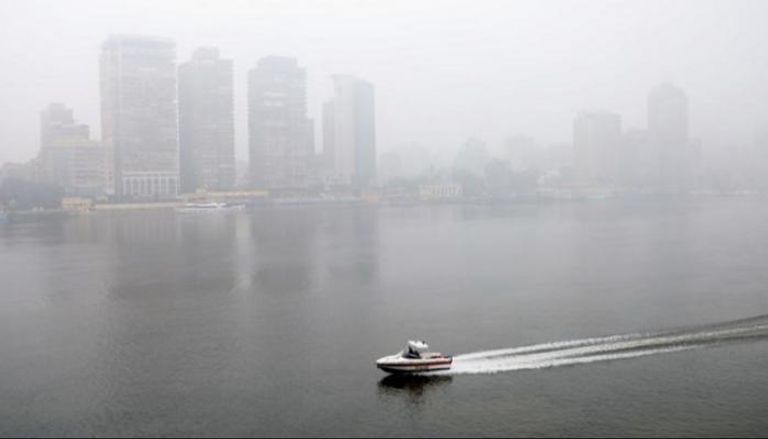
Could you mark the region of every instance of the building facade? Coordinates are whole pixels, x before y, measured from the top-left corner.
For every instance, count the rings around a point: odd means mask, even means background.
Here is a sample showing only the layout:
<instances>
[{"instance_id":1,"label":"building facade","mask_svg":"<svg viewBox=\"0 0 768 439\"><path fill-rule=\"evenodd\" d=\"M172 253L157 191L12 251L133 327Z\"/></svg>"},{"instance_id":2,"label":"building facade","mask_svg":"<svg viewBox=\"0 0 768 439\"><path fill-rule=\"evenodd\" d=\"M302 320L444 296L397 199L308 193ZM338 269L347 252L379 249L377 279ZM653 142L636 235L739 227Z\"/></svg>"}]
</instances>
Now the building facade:
<instances>
[{"instance_id":1,"label":"building facade","mask_svg":"<svg viewBox=\"0 0 768 439\"><path fill-rule=\"evenodd\" d=\"M333 98L323 106L323 154L330 169L328 178L333 184L348 185L355 187L366 187L374 183L376 176L375 108L374 88L371 83L349 75L333 75L334 91Z\"/></svg>"},{"instance_id":2,"label":"building facade","mask_svg":"<svg viewBox=\"0 0 768 439\"><path fill-rule=\"evenodd\" d=\"M617 168L618 152L622 142L622 127L621 118L618 114L602 111L579 113L574 123L574 161L576 181L581 184L590 185L607 185L615 182Z\"/></svg>"},{"instance_id":3,"label":"building facade","mask_svg":"<svg viewBox=\"0 0 768 439\"><path fill-rule=\"evenodd\" d=\"M43 182L60 186L68 196L98 198L111 195L112 175L108 151L97 142L91 139L89 126L75 123L72 110L59 103L53 103L41 112L41 146L38 159L40 170L40 178Z\"/></svg>"},{"instance_id":4,"label":"building facade","mask_svg":"<svg viewBox=\"0 0 768 439\"><path fill-rule=\"evenodd\" d=\"M248 112L250 171L251 185L256 188L275 190L301 190L310 187L314 181L312 166L314 155L314 131L313 122L307 117L306 80L305 69L298 66L296 59L287 57L271 56L260 59L256 67L248 73Z\"/></svg>"},{"instance_id":5,"label":"building facade","mask_svg":"<svg viewBox=\"0 0 768 439\"><path fill-rule=\"evenodd\" d=\"M674 85L667 83L654 87L648 95L647 108L648 128L649 140L656 163L656 180L658 185L665 189L682 190L689 188L693 181L697 144L690 139L689 132L688 99L683 90Z\"/></svg>"},{"instance_id":6,"label":"building facade","mask_svg":"<svg viewBox=\"0 0 768 439\"><path fill-rule=\"evenodd\" d=\"M118 198L126 200L151 200L176 198L179 188L179 166L176 53L175 44L170 40L135 36L115 36L106 40L101 48L100 71L102 142L113 154L115 192Z\"/></svg>"},{"instance_id":7,"label":"building facade","mask_svg":"<svg viewBox=\"0 0 768 439\"><path fill-rule=\"evenodd\" d=\"M201 189L218 191L234 189L235 184L234 106L233 91L233 61L220 58L218 48L200 48L193 53L191 61L179 65L179 123L181 192L188 193Z\"/></svg>"}]
</instances>

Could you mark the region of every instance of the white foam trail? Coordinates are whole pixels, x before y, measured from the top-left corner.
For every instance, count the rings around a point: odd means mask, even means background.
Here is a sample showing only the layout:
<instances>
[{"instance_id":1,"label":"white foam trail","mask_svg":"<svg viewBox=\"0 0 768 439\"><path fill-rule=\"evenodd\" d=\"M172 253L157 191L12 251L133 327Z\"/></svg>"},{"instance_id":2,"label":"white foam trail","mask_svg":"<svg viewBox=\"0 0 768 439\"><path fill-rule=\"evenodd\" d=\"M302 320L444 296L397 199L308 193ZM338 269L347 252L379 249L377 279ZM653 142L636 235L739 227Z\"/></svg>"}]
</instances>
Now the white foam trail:
<instances>
[{"instance_id":1,"label":"white foam trail","mask_svg":"<svg viewBox=\"0 0 768 439\"><path fill-rule=\"evenodd\" d=\"M482 374L531 369L537 369L624 359L686 350L719 343L739 341L749 338L768 338L768 323L757 324L753 321L740 321L729 324L723 324L668 333L618 335L538 344L505 349L498 349L465 354L455 356L451 370L429 374L433 375L462 374Z\"/></svg>"},{"instance_id":2,"label":"white foam trail","mask_svg":"<svg viewBox=\"0 0 768 439\"><path fill-rule=\"evenodd\" d=\"M640 334L631 334L627 335L619 335L603 337L553 342L510 348L491 350L459 355L454 357L456 359L468 360L481 358L482 359L500 356L507 356L517 354L545 351L549 351L572 347L592 345L631 338L641 336Z\"/></svg>"},{"instance_id":3,"label":"white foam trail","mask_svg":"<svg viewBox=\"0 0 768 439\"><path fill-rule=\"evenodd\" d=\"M512 371L542 369L563 366L574 365L633 358L657 354L682 351L694 348L695 345L683 346L608 354L592 355L580 357L566 358L541 359L534 361L511 361L485 362L481 364L462 363L458 363L449 371L438 373L443 374L457 375L460 374L489 374Z\"/></svg>"}]
</instances>

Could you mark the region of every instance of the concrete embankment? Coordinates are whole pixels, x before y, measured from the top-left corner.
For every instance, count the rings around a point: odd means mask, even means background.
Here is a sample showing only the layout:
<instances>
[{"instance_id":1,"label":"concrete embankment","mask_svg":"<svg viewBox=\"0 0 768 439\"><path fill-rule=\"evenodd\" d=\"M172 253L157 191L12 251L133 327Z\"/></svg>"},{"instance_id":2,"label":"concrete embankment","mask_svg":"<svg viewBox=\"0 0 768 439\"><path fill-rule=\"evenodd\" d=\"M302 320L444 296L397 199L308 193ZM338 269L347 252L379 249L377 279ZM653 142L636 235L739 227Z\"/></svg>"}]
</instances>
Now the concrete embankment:
<instances>
[{"instance_id":1,"label":"concrete embankment","mask_svg":"<svg viewBox=\"0 0 768 439\"><path fill-rule=\"evenodd\" d=\"M97 204L92 207L96 211L119 211L142 210L165 210L174 208L182 205L184 203L176 202L158 202L154 203L131 203Z\"/></svg>"}]
</instances>

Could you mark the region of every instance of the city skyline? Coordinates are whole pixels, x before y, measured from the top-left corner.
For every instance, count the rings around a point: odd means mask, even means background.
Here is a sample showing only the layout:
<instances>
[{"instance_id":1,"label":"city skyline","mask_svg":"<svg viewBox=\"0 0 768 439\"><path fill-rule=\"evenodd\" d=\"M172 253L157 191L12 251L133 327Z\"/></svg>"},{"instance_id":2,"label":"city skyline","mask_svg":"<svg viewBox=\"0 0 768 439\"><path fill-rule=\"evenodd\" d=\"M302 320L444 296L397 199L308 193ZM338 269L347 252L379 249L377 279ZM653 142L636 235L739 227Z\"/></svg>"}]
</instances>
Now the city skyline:
<instances>
[{"instance_id":1,"label":"city skyline","mask_svg":"<svg viewBox=\"0 0 768 439\"><path fill-rule=\"evenodd\" d=\"M757 18L767 9L763 3L742 2L731 8L720 2L680 2L667 7L658 2L603 4L588 2L513 5L515 15L548 23L544 33L520 20L507 29L493 16L502 6L493 2L482 2L462 17L430 2L409 6L402 3L365 9L340 2L337 7L349 20L322 13L323 8L293 3L292 9L319 18L305 27L300 14L285 16L263 5L223 4L206 15L192 8L170 22L175 3L152 2L158 14L148 18L140 15L141 6L124 6L119 23L99 14L101 6L83 2L89 12L71 17L70 23L51 20L64 12L57 6L30 9L5 3L6 55L15 61L0 76L6 85L1 101L14 107L11 116L0 124L6 138L0 161L21 161L34 157L38 143L36 125L22 117L37 112L49 102L67 102L100 139L96 79L98 70L91 56L107 33L125 31L170 37L179 44L178 59L187 59L194 48L209 45L219 47L223 56L234 60L236 132L236 154L239 160L246 158L245 73L258 58L274 53L298 58L307 68L308 116L318 122L330 92L330 74L347 73L366 78L377 85L377 132L380 153L414 142L433 150L457 149L463 139L473 136L486 139L492 149L502 149L503 139L521 132L545 145L569 141L572 116L584 108L601 108L621 114L627 129L646 126L642 103L649 88L668 81L684 88L691 99L691 131L701 138L703 147L721 153L723 149L749 146L766 118L765 102L751 98L767 92L764 78L768 62L764 57L765 31ZM48 26L58 38L11 38L20 32L29 33L29 26ZM612 43L601 37L620 28L628 38L628 44ZM576 34L574 24L589 19L599 26ZM371 29L357 42L346 38L361 28ZM686 17L691 5L696 7L697 19L693 22ZM449 42L450 51L437 49L438 38ZM258 38L247 24L255 20L259 23ZM287 30L301 28L304 33L288 38ZM46 61L29 62L45 52ZM470 68L458 69L454 58ZM401 18L404 11L412 12L410 19ZM320 136L319 122L315 124L316 139ZM232 25L222 28L222 18ZM458 45L458 35L468 37ZM394 36L395 27L405 35Z\"/></svg>"},{"instance_id":2,"label":"city skyline","mask_svg":"<svg viewBox=\"0 0 768 439\"><path fill-rule=\"evenodd\" d=\"M175 41L135 35L113 36L106 38L101 50L101 99L107 137L102 142L91 140L89 125L74 122L73 110L60 103L52 103L41 114L41 141L37 165L40 181L58 184L69 194L95 197L116 195L120 199L169 199L198 190L229 190L235 188L234 126L232 60L221 59L218 47L198 47L188 62L176 63ZM317 152L313 119L307 118L305 69L292 57L272 56L262 58L249 72L248 89L249 108L250 182L247 187L274 190L305 190L311 187L366 187L376 182L377 164L373 84L351 75L332 75L334 96L323 104L321 147ZM564 181L567 185L688 190L696 188L701 169L701 141L690 136L689 101L684 90L669 82L653 86L646 99L647 125L644 129L624 128L621 114L605 110L582 110L573 118L572 161L555 158L560 167L542 167L542 151L534 139L523 136L508 136L501 160L521 171L571 173L567 169L572 166L574 175ZM463 145L479 141L486 156L472 173L481 176L489 171L483 167L500 156L488 153L486 140L470 137ZM64 150L47 145L55 133L59 144L77 143L85 148ZM91 185L85 190L72 182L78 174ZM756 181L760 168L752 167L743 177ZM95 175L104 179L101 193L95 189ZM524 143L522 150L515 151L515 139ZM454 161L454 174L463 164ZM428 166L435 170L433 158L428 158ZM520 168L519 160L528 163ZM462 158L461 149L455 160Z\"/></svg>"},{"instance_id":3,"label":"city skyline","mask_svg":"<svg viewBox=\"0 0 768 439\"><path fill-rule=\"evenodd\" d=\"M134 34L110 36L104 40L99 54L100 72L100 97L103 140L92 140L89 125L75 122L74 111L63 103L50 103L40 114L40 143L37 156L22 165L24 180L58 186L68 195L102 200L106 198L123 201L160 201L201 190L225 191L235 189L237 180L234 150L234 128L232 60L220 58L219 48L209 46L197 48L188 61L177 63L176 44L173 40ZM335 95L335 114L325 114L324 118L332 117L336 126L327 130L323 156L339 157L332 163L325 163L315 151L314 121L306 116L306 89L305 70L294 57L271 56L260 59L248 77L250 165L248 187L271 190L301 191L319 187L325 178L334 185L351 186L359 189L373 184L376 172L375 115L372 83L347 75L334 75ZM3 163L4 177L9 168Z\"/></svg>"}]
</instances>

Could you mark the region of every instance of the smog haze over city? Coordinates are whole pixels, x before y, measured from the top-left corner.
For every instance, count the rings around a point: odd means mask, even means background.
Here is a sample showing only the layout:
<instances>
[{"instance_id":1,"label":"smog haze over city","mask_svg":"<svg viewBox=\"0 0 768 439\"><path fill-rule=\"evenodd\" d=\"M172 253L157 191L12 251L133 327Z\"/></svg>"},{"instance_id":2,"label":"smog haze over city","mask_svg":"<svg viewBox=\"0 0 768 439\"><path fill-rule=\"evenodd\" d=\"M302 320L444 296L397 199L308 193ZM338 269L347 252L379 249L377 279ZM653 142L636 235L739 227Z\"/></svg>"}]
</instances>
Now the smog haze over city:
<instances>
[{"instance_id":1,"label":"smog haze over city","mask_svg":"<svg viewBox=\"0 0 768 439\"><path fill-rule=\"evenodd\" d=\"M0 437L295 436L409 437L766 436L768 397L768 273L768 2L741 0L634 0L186 1L0 1L0 430Z\"/></svg>"},{"instance_id":2,"label":"smog haze over city","mask_svg":"<svg viewBox=\"0 0 768 439\"><path fill-rule=\"evenodd\" d=\"M768 103L755 97L768 94L765 78L768 73L768 30L765 23L768 7L761 1L705 1L622 1L478 2L447 1L335 2L203 2L135 1L3 2L0 17L3 30L2 110L7 116L0 121L4 140L0 161L23 161L36 155L39 137L36 113L51 101L65 101L97 134L99 127L98 48L110 34L144 34L175 39L178 62L186 61L197 46L217 46L225 57L234 59L237 156L247 161L246 74L260 57L276 54L296 57L307 70L308 113L318 121L322 102L330 92L330 75L342 72L364 76L376 84L378 144L383 152L415 143L450 156L470 135L484 139L499 150L505 138L519 133L532 137L543 145L571 142L573 117L581 110L604 109L621 114L626 128L643 128L646 122L645 99L652 86L669 81L684 89L691 100L691 130L708 148L730 150L749 145L768 118Z\"/></svg>"}]
</instances>

